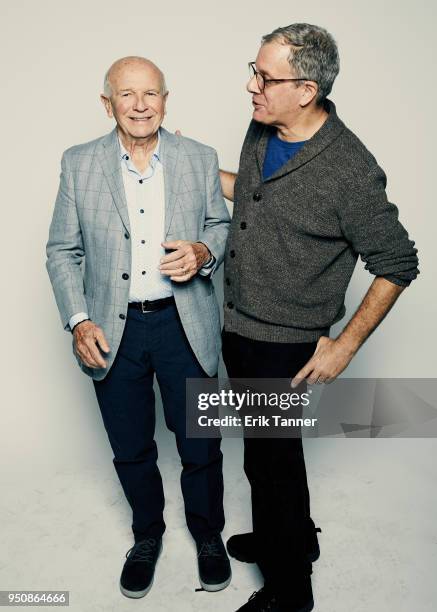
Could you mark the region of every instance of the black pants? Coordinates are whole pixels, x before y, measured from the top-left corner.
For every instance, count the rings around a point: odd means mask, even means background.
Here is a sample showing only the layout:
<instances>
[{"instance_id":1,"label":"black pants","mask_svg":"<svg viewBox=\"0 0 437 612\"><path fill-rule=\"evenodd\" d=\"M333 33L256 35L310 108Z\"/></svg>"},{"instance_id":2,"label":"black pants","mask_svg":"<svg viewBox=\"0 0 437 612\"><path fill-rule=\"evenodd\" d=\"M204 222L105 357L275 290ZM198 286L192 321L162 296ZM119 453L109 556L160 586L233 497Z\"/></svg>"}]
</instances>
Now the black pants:
<instances>
[{"instance_id":1,"label":"black pants","mask_svg":"<svg viewBox=\"0 0 437 612\"><path fill-rule=\"evenodd\" d=\"M259 560L258 564L265 579L265 584L280 596L286 594L301 577L312 573L311 563L306 558L307 531L314 526L310 517L310 503L305 464L301 437L291 438L244 438L244 469L251 487L253 531L256 539ZM254 340L223 331L223 355L229 378L286 378L291 379L314 353L317 343L274 343Z\"/></svg>"},{"instance_id":2,"label":"black pants","mask_svg":"<svg viewBox=\"0 0 437 612\"><path fill-rule=\"evenodd\" d=\"M93 382L105 426L114 455L114 465L133 514L132 527L136 542L148 536L160 537L166 528L163 517L164 495L161 477L157 464L157 446L154 440L155 420L155 403L153 383L155 374L160 388L167 427L175 433L177 446L182 463L181 486L184 500L187 525L193 537L197 540L224 529L222 457L219 439L186 439L185 379L207 377L193 353L184 332L175 306L171 305L161 310L145 313L129 308L124 332L119 349L111 369L103 380Z\"/></svg>"}]
</instances>

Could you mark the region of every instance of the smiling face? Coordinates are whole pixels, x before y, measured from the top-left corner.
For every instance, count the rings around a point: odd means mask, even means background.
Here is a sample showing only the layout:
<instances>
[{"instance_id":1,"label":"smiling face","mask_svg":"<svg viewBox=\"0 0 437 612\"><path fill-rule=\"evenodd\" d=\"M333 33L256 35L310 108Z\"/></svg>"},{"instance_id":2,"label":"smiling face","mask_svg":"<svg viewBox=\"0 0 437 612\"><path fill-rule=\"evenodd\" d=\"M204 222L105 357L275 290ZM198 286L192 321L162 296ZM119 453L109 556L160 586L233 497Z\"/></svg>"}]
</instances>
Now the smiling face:
<instances>
[{"instance_id":1,"label":"smiling face","mask_svg":"<svg viewBox=\"0 0 437 612\"><path fill-rule=\"evenodd\" d=\"M289 82L266 83L264 91L260 91L255 76L247 83L247 91L252 94L253 114L253 119L261 123L278 126L290 124L301 113L302 104L307 104L305 89L302 85L303 81ZM291 50L288 45L275 42L262 44L256 59L256 69L266 79L288 79L297 77L293 74L288 59Z\"/></svg>"},{"instance_id":2,"label":"smiling face","mask_svg":"<svg viewBox=\"0 0 437 612\"><path fill-rule=\"evenodd\" d=\"M163 92L164 83L162 74L155 65L147 60L138 58L129 58L116 62L110 69L108 76L110 91L102 94L101 98L109 117L114 117L122 136L128 142L133 140L138 142L151 138L157 131L164 120L167 92Z\"/></svg>"}]
</instances>

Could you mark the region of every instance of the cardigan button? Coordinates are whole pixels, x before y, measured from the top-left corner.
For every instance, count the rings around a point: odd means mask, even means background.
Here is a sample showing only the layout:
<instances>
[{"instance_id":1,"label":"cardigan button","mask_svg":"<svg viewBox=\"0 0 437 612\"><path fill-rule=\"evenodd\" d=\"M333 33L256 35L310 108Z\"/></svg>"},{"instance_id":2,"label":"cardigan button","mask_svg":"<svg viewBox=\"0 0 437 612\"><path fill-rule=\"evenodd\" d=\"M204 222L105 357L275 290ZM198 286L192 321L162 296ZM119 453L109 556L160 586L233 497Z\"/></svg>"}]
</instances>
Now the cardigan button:
<instances>
[{"instance_id":1,"label":"cardigan button","mask_svg":"<svg viewBox=\"0 0 437 612\"><path fill-rule=\"evenodd\" d=\"M247 228L247 223L243 221L243 222L240 223L240 227L243 231L244 230Z\"/></svg>"},{"instance_id":2,"label":"cardigan button","mask_svg":"<svg viewBox=\"0 0 437 612\"><path fill-rule=\"evenodd\" d=\"M262 194L259 192L255 192L253 195L253 200L257 202L259 202L262 198Z\"/></svg>"},{"instance_id":3,"label":"cardigan button","mask_svg":"<svg viewBox=\"0 0 437 612\"><path fill-rule=\"evenodd\" d=\"M233 302L229 302L228 301L227 306L229 309L233 309L234 307L234 306Z\"/></svg>"},{"instance_id":4,"label":"cardigan button","mask_svg":"<svg viewBox=\"0 0 437 612\"><path fill-rule=\"evenodd\" d=\"M122 312L120 315L119 313L119 318L123 320L127 318L126 317Z\"/></svg>"},{"instance_id":5,"label":"cardigan button","mask_svg":"<svg viewBox=\"0 0 437 612\"><path fill-rule=\"evenodd\" d=\"M122 276L122 277L124 280L128 280L129 279L129 275L127 273L123 273Z\"/></svg>"},{"instance_id":6,"label":"cardigan button","mask_svg":"<svg viewBox=\"0 0 437 612\"><path fill-rule=\"evenodd\" d=\"M229 278L226 278L225 281L226 285L230 286L231 284L231 282Z\"/></svg>"},{"instance_id":7,"label":"cardigan button","mask_svg":"<svg viewBox=\"0 0 437 612\"><path fill-rule=\"evenodd\" d=\"M234 258L235 256L235 250L231 250L230 253L229 252L231 258Z\"/></svg>"}]
</instances>

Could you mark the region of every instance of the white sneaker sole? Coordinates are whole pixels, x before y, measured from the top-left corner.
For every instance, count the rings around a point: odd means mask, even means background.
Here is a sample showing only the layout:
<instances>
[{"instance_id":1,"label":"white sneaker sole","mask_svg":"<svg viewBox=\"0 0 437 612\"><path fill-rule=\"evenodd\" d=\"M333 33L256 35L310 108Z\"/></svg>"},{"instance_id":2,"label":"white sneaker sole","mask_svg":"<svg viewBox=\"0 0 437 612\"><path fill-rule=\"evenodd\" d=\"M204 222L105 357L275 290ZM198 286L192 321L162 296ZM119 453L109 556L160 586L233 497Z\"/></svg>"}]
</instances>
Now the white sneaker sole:
<instances>
[{"instance_id":1,"label":"white sneaker sole","mask_svg":"<svg viewBox=\"0 0 437 612\"><path fill-rule=\"evenodd\" d=\"M228 579L222 583L215 584L211 584L205 583L201 580L199 575L199 580L202 587L205 591L214 592L219 591L224 589L230 584L232 577L232 573L231 573Z\"/></svg>"},{"instance_id":2,"label":"white sneaker sole","mask_svg":"<svg viewBox=\"0 0 437 612\"><path fill-rule=\"evenodd\" d=\"M153 577L151 582L147 588L141 591L130 591L124 588L121 584L121 581L119 585L121 593L125 596L129 598L133 598L138 599L143 597L151 590L153 583Z\"/></svg>"}]
</instances>

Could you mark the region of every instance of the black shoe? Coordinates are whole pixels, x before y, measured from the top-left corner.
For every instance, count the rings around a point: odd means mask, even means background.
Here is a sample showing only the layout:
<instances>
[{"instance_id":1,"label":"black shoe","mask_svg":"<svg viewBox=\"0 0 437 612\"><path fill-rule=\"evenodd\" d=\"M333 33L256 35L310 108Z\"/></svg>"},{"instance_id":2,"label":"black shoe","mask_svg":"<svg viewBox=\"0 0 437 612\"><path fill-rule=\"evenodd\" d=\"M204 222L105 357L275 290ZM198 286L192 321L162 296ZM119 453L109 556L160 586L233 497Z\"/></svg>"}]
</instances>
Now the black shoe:
<instances>
[{"instance_id":1,"label":"black shoe","mask_svg":"<svg viewBox=\"0 0 437 612\"><path fill-rule=\"evenodd\" d=\"M221 590L227 587L231 580L231 571L230 562L225 549L221 536L217 534L196 542L198 561L198 567L200 583L204 590L212 592Z\"/></svg>"},{"instance_id":2,"label":"black shoe","mask_svg":"<svg viewBox=\"0 0 437 612\"><path fill-rule=\"evenodd\" d=\"M253 593L246 604L239 608L237 612L309 612L314 609L314 604L311 583L311 579L308 575L304 580L298 593L294 592L290 593L291 599L288 596L283 602L264 587L258 591Z\"/></svg>"},{"instance_id":3,"label":"black shoe","mask_svg":"<svg viewBox=\"0 0 437 612\"><path fill-rule=\"evenodd\" d=\"M156 563L162 548L162 538L157 539L150 537L136 543L126 554L126 558L120 579L120 589L123 595L132 598L140 598L146 595L152 587L153 580Z\"/></svg>"},{"instance_id":4,"label":"black shoe","mask_svg":"<svg viewBox=\"0 0 437 612\"><path fill-rule=\"evenodd\" d=\"M281 612L277 601L275 597L263 588L258 591L254 592L250 597L246 604L245 604L236 611L238 612Z\"/></svg>"},{"instance_id":5,"label":"black shoe","mask_svg":"<svg viewBox=\"0 0 437 612\"><path fill-rule=\"evenodd\" d=\"M242 562L251 563L255 563L257 558L256 551L256 545L253 532L248 533L238 534L230 537L226 544L227 550L230 556ZM308 543L307 558L309 562L314 562L320 557L320 549L317 536L317 533L321 532L321 528L316 528L313 522L311 527L308 531L307 540Z\"/></svg>"}]
</instances>

